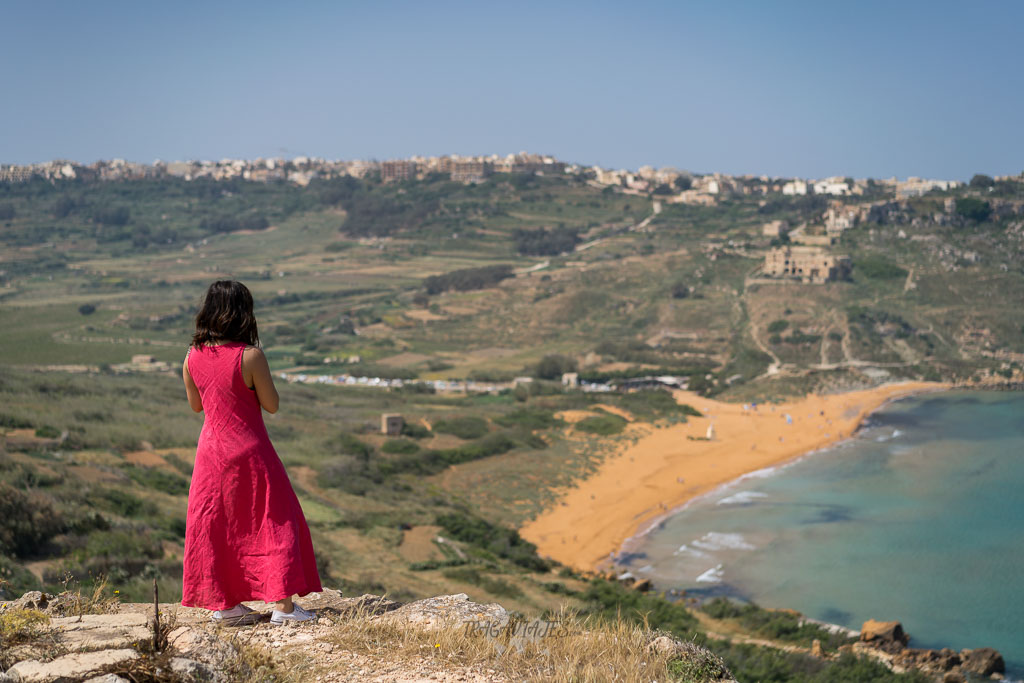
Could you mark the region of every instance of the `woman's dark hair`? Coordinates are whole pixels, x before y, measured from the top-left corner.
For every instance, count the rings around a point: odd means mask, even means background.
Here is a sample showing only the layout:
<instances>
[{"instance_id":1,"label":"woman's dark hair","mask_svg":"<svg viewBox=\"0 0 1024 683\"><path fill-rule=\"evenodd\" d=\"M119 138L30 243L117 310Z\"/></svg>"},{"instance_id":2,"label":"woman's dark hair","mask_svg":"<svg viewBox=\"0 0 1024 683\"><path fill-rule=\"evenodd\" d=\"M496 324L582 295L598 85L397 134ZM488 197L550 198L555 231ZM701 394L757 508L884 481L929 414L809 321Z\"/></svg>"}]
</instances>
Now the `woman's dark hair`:
<instances>
[{"instance_id":1,"label":"woman's dark hair","mask_svg":"<svg viewBox=\"0 0 1024 683\"><path fill-rule=\"evenodd\" d=\"M209 344L228 342L242 342L255 346L259 346L259 340L256 319L253 310L253 298L248 288L240 282L231 280L223 280L212 283L207 291L202 305L195 319L196 330L193 336L192 345L197 348Z\"/></svg>"}]
</instances>

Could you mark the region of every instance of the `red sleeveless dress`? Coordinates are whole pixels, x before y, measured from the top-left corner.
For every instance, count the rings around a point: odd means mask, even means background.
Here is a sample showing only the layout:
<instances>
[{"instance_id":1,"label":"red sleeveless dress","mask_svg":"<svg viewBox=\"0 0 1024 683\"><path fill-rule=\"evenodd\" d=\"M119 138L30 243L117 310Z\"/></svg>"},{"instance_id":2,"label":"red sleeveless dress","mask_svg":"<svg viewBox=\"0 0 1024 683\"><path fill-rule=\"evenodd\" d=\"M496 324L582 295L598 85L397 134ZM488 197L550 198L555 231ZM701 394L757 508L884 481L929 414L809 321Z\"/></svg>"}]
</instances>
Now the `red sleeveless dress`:
<instances>
[{"instance_id":1,"label":"red sleeveless dress","mask_svg":"<svg viewBox=\"0 0 1024 683\"><path fill-rule=\"evenodd\" d=\"M187 358L188 370L199 391L205 413L188 498L183 575L183 605L221 611L248 600L278 601L294 594L302 595L322 590L308 526L284 468L268 436L256 392L244 383L241 366L244 342L192 348Z\"/></svg>"}]
</instances>

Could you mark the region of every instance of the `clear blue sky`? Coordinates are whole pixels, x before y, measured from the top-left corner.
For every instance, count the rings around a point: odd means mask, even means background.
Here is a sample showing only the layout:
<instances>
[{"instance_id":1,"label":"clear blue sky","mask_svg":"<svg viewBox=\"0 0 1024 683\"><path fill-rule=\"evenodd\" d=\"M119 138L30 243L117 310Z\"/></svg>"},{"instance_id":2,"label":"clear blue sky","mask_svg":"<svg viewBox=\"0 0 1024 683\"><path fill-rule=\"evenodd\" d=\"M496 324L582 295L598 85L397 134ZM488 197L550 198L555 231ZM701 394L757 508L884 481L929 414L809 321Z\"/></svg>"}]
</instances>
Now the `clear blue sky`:
<instances>
[{"instance_id":1,"label":"clear blue sky","mask_svg":"<svg viewBox=\"0 0 1024 683\"><path fill-rule=\"evenodd\" d=\"M0 82L0 163L26 163L64 157L84 162L120 157L137 161L307 155L348 159L532 151L609 167L672 166L702 172L752 173L785 176L919 176L968 179L975 171L997 175L1024 171L1023 1L1006 1L674 2L388 2L195 2L6 0L0 4L0 42L6 63Z\"/></svg>"}]
</instances>

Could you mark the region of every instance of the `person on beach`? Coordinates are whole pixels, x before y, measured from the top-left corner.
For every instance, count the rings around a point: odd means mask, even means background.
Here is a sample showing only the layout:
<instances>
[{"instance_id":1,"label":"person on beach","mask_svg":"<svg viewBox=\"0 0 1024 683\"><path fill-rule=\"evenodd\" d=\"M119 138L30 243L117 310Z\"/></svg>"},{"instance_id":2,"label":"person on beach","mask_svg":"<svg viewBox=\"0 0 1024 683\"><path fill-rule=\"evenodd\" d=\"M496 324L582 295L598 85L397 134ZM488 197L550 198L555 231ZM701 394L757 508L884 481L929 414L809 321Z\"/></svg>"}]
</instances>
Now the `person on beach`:
<instances>
[{"instance_id":1,"label":"person on beach","mask_svg":"<svg viewBox=\"0 0 1024 683\"><path fill-rule=\"evenodd\" d=\"M268 364L260 347L252 295L241 282L223 280L211 284L195 320L196 328L182 371L189 406L196 412L205 412L188 498L184 555L182 605L210 609L215 622L231 625L254 623L263 615L243 605L243 601L259 600L276 604L271 616L272 624L313 620L316 615L293 602L292 596L322 591L308 525L282 463L270 441L261 412L277 413L279 399Z\"/></svg>"}]
</instances>

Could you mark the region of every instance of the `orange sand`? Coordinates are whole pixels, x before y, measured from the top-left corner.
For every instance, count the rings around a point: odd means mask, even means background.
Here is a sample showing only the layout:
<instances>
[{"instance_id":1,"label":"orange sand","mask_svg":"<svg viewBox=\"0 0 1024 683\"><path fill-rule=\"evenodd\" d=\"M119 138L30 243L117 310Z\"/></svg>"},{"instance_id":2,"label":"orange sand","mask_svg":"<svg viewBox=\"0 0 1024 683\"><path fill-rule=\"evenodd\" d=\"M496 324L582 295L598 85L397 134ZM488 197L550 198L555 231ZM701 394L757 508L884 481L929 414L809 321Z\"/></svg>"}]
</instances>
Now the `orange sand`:
<instances>
[{"instance_id":1,"label":"orange sand","mask_svg":"<svg viewBox=\"0 0 1024 683\"><path fill-rule=\"evenodd\" d=\"M689 392L676 392L677 401L695 406L705 417L689 418L689 422L658 429L638 424L630 425L625 435L635 437L635 442L626 442L617 454L606 460L594 475L561 492L560 502L521 528L521 536L537 545L539 554L580 569L599 569L625 540L683 503L748 473L779 464L851 436L867 415L891 399L917 393L946 389L948 384L908 382L885 385L867 390L824 396L810 395L798 401L784 404L758 404L756 408L708 399ZM713 440L698 440L707 436L709 424L713 425Z\"/></svg>"}]
</instances>

